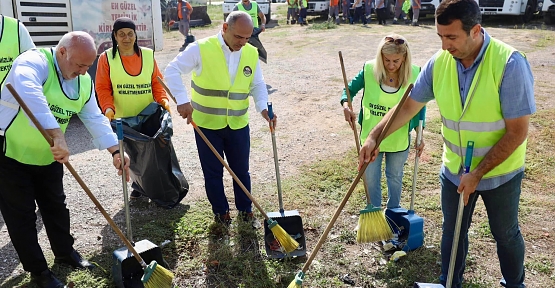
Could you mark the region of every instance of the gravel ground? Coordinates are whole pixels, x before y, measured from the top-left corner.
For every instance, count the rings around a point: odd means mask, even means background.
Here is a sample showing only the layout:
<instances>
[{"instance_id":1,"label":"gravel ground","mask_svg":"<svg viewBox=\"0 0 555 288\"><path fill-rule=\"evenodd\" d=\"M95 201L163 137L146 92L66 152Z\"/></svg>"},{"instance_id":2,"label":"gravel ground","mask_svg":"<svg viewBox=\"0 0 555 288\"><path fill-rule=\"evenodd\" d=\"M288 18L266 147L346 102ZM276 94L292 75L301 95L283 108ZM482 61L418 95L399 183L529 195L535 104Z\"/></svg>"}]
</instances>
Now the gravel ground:
<instances>
[{"instance_id":1,"label":"gravel ground","mask_svg":"<svg viewBox=\"0 0 555 288\"><path fill-rule=\"evenodd\" d=\"M413 48L413 62L421 66L441 47L432 20L427 20L420 27L392 26L381 27L373 24L367 28L356 25L343 25L334 30L310 30L296 26L277 26L262 34L261 39L268 51L269 63L262 66L275 111L278 116L277 140L282 178L296 174L302 165L337 156L352 148L352 132L344 122L339 101L340 91L343 86L337 51L342 50L348 78L352 78L362 68L365 61L374 57L378 38L394 31L407 37ZM121 180L112 168L110 154L93 148L86 130L78 119L73 119L66 134L72 155L70 161L108 213L113 216L119 225L124 226ZM96 253L106 247L122 246L107 224L105 220L67 170L64 179L67 201L71 214L71 226L75 241L75 248L85 255ZM491 35L497 37L526 52L534 71L537 83L538 105L553 106L546 97L553 89L552 75L555 64L553 49L539 46L547 34L552 39L546 43L553 46L553 31L505 28L487 28ZM175 118L173 142L181 167L191 187L190 192L181 203L191 204L204 195L202 175L194 141L193 128L183 120ZM272 157L271 139L266 124L251 105L251 169L252 181L257 184L274 183L275 179ZM8 278L24 273L9 237L2 217L0 217L0 285ZM164 50L156 53L156 58L162 70L177 53L183 38L175 31L165 34ZM53 257L45 231L39 217L37 228L40 242L47 257ZM206 29L194 29L193 32L198 39L217 33L219 26ZM150 206L151 211L163 217L163 210ZM232 179L226 175L226 183L229 187ZM190 78L184 76L184 82L189 86ZM177 115L174 104L172 111ZM356 110L359 101L354 102Z\"/></svg>"}]
</instances>

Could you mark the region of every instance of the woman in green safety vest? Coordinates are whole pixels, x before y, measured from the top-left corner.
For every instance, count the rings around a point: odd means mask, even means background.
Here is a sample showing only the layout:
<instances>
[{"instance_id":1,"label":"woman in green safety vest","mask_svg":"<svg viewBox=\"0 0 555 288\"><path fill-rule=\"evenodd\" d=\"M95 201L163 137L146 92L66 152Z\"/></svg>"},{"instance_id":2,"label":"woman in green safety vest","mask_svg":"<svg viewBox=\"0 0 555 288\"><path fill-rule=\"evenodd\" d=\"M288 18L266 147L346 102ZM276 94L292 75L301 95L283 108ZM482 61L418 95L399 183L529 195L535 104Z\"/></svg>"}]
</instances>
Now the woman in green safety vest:
<instances>
[{"instance_id":1,"label":"woman in green safety vest","mask_svg":"<svg viewBox=\"0 0 555 288\"><path fill-rule=\"evenodd\" d=\"M349 95L353 98L360 90L364 89L358 121L361 126L361 141L365 140L372 129L383 117L388 111L400 101L409 84L414 82L421 68L411 63L411 54L407 40L402 35L390 34L380 41L375 59L366 62L362 70L349 83ZM381 187L381 175L382 159L385 158L385 172L387 180L388 192L387 208L399 208L402 188L403 166L408 157L410 137L410 131L418 126L419 120L418 115L401 129L387 137L380 145L380 153L376 160L368 165L365 174L369 197L373 206L380 207L382 198ZM357 115L348 107L347 95L344 88L341 103L344 109L345 120L353 127ZM420 156L424 147L423 140L416 149ZM426 111L424 106L422 115L423 119Z\"/></svg>"},{"instance_id":2,"label":"woman in green safety vest","mask_svg":"<svg viewBox=\"0 0 555 288\"><path fill-rule=\"evenodd\" d=\"M103 52L98 59L95 88L99 106L106 117L110 119L131 117L136 116L152 102L157 102L168 111L170 111L168 98L162 85L155 78L163 77L154 58L154 51L148 48L139 47L137 43L137 36L135 23L130 18L120 17L113 22L112 39L113 47ZM142 194L133 188L130 198L137 198ZM136 187L135 182L132 187Z\"/></svg>"}]
</instances>

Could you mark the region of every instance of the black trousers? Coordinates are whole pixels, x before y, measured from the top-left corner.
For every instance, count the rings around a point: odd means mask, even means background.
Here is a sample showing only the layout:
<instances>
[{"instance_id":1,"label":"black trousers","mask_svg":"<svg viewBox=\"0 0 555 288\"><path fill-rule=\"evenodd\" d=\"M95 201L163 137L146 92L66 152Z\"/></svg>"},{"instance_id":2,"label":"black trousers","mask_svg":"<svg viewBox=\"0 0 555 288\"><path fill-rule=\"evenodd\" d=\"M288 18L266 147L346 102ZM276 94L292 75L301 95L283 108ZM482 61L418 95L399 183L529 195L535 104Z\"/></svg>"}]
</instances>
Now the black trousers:
<instances>
[{"instance_id":1,"label":"black trousers","mask_svg":"<svg viewBox=\"0 0 555 288\"><path fill-rule=\"evenodd\" d=\"M26 165L5 156L4 152L0 149L0 210L5 222L13 245L25 270L32 273L39 273L49 268L38 241L36 225L37 216L35 202L39 208L54 256L67 256L73 251L74 238L70 235L70 222L69 211L66 206L62 180L63 174L63 165L57 162L44 166ZM0 135L0 147L3 146L4 138Z\"/></svg>"},{"instance_id":2,"label":"black trousers","mask_svg":"<svg viewBox=\"0 0 555 288\"><path fill-rule=\"evenodd\" d=\"M379 8L381 9L376 9L377 18L379 23L384 25L386 24L386 20L387 16L386 8Z\"/></svg>"}]
</instances>

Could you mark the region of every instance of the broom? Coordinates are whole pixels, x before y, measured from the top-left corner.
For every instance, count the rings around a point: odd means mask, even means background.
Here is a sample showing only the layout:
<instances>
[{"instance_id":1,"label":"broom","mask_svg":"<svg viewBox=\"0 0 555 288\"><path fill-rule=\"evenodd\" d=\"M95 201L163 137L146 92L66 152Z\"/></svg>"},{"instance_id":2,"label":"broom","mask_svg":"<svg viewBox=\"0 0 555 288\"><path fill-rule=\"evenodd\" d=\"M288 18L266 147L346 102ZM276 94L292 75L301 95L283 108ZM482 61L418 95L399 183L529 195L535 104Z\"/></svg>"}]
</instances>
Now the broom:
<instances>
[{"instance_id":1,"label":"broom","mask_svg":"<svg viewBox=\"0 0 555 288\"><path fill-rule=\"evenodd\" d=\"M294 251L299 247L299 243L292 238L276 221L268 217L264 210L262 208L228 165L220 155L194 121L190 121L195 130L222 164L226 168L233 178L236 183L240 186L242 190L264 217L267 223L275 238L287 253ZM175 101L174 97L169 89L160 77L158 75L157 79L164 88L170 97Z\"/></svg>"},{"instance_id":2,"label":"broom","mask_svg":"<svg viewBox=\"0 0 555 288\"><path fill-rule=\"evenodd\" d=\"M289 284L288 288L298 288L302 287L303 280L309 267L322 245L338 217L364 173L365 170L369 163L370 162L363 164L357 175L333 216L317 243L307 262L304 264L302 270L297 273L294 280ZM374 149L378 149L379 145L385 136L394 119L398 113L402 105L408 96L409 91L413 88L413 84L410 84L399 104L395 109L392 115L379 135ZM382 217L385 224L385 229L381 229L384 235L388 230L391 234L391 230L385 219L384 213L376 213ZM375 232L380 232L378 228ZM383 227L383 223L379 223L381 224Z\"/></svg>"},{"instance_id":3,"label":"broom","mask_svg":"<svg viewBox=\"0 0 555 288\"><path fill-rule=\"evenodd\" d=\"M385 215L382 211L381 207L375 207L368 203L366 208L360 211L360 215L358 225L359 229L357 231L357 243L367 243L390 239L393 237L393 233L385 217ZM394 120L400 109L398 108L403 105L414 85L410 84L401 99L391 117L388 121L383 131L388 130L393 118ZM386 133L380 133L376 143L375 149L378 149L380 144L385 137Z\"/></svg>"},{"instance_id":4,"label":"broom","mask_svg":"<svg viewBox=\"0 0 555 288\"><path fill-rule=\"evenodd\" d=\"M137 252L132 245L101 205L72 166L69 162L64 163L66 167L84 190L89 197L107 220L109 224L116 233L135 257L144 270L144 274L142 280L145 288L171 288L174 276L172 272L157 264L154 260L148 265L145 262ZM10 83L7 83L6 86L13 96L30 119L51 146L51 148L54 144L52 138L47 133ZM122 158L122 166L123 164L123 156Z\"/></svg>"},{"instance_id":5,"label":"broom","mask_svg":"<svg viewBox=\"0 0 555 288\"><path fill-rule=\"evenodd\" d=\"M347 94L348 106L351 111L353 111L352 102L348 86L342 53L340 50L338 53L341 67L346 94ZM374 207L370 202L370 196L368 190L368 188L365 177L362 178L365 192L365 197L367 206L363 211L373 211ZM360 152L360 143L356 125L355 123L350 123L352 128L355 140L357 151L358 156ZM361 227L359 222L357 230L357 243L366 243L364 238L363 240L361 236L369 233L364 233L360 230L368 227Z\"/></svg>"}]
</instances>

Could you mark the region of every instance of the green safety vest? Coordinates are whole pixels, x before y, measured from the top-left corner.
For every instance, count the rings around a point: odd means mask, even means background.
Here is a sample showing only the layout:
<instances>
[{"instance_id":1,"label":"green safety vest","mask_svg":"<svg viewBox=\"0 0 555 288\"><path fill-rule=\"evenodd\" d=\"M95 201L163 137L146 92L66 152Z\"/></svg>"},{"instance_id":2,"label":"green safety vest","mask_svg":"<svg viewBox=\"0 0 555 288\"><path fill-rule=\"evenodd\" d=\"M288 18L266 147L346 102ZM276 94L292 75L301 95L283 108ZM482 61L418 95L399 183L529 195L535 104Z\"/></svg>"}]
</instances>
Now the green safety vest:
<instances>
[{"instance_id":1,"label":"green safety vest","mask_svg":"<svg viewBox=\"0 0 555 288\"><path fill-rule=\"evenodd\" d=\"M364 66L364 74L365 84L361 107L361 114L362 120L360 142L363 144L370 132L383 118L388 111L394 106L398 104L404 93L407 87L400 87L396 93L388 93L383 91L380 83L375 80L373 69L375 65L375 59L366 62ZM409 146L409 122L391 134L380 143L380 152L397 152L406 150ZM408 83L414 83L420 71L420 67L412 64L412 73Z\"/></svg>"},{"instance_id":2,"label":"green safety vest","mask_svg":"<svg viewBox=\"0 0 555 288\"><path fill-rule=\"evenodd\" d=\"M250 10L246 10L242 3L239 3L238 8L239 11L243 11L247 13L251 16L254 28L258 28L259 27L258 22L258 6L257 2L253 1L251 1L251 8Z\"/></svg>"},{"instance_id":3,"label":"green safety vest","mask_svg":"<svg viewBox=\"0 0 555 288\"><path fill-rule=\"evenodd\" d=\"M152 89L152 76L154 73L154 55L153 50L141 47L141 52L142 66L140 74L136 75L131 75L126 71L124 67L118 50L114 58L111 57L113 47L105 51L110 69L110 78L112 86L115 110L115 118L121 118L137 116L144 108L154 101Z\"/></svg>"},{"instance_id":4,"label":"green safety vest","mask_svg":"<svg viewBox=\"0 0 555 288\"><path fill-rule=\"evenodd\" d=\"M256 48L249 44L245 45L241 50L241 56L233 84L231 84L228 70L225 58L217 36L212 36L198 41L203 69L200 74L193 72L191 83L191 103L193 107L193 118L198 126L213 130L225 128L227 126L234 130L240 129L244 127L249 123L248 114L250 86L253 80L258 61L258 52Z\"/></svg>"},{"instance_id":5,"label":"green safety vest","mask_svg":"<svg viewBox=\"0 0 555 288\"><path fill-rule=\"evenodd\" d=\"M13 121L7 128L5 132L5 155L19 162L24 164L44 166L50 164L55 161L48 143L36 127L35 127L20 108ZM79 95L78 99L71 99L66 95L61 86L62 79L59 78L54 62L52 49L39 49L47 58L49 69L48 77L43 86L43 93L45 96L51 112L54 116L64 134L72 115L79 113L85 104L89 101L93 87L92 81L89 74L79 75L77 79Z\"/></svg>"},{"instance_id":6,"label":"green safety vest","mask_svg":"<svg viewBox=\"0 0 555 288\"><path fill-rule=\"evenodd\" d=\"M464 106L461 103L456 60L448 51L443 51L435 60L433 71L433 90L442 118L442 133L444 141L443 157L443 164L454 174L458 174L459 170L463 165L468 140L474 141L474 148L472 162L470 169L473 170L506 132L505 125L501 109L499 91L506 64L511 55L516 51L513 47L492 38L484 53L483 57L471 84ZM486 174L482 178L490 178L508 174L524 166L526 147L526 139L506 160Z\"/></svg>"},{"instance_id":7,"label":"green safety vest","mask_svg":"<svg viewBox=\"0 0 555 288\"><path fill-rule=\"evenodd\" d=\"M308 8L308 0L301 0L303 4L302 3L302 8Z\"/></svg>"},{"instance_id":8,"label":"green safety vest","mask_svg":"<svg viewBox=\"0 0 555 288\"><path fill-rule=\"evenodd\" d=\"M288 8L298 8L298 3L294 2L295 3L291 4L288 3Z\"/></svg>"},{"instance_id":9,"label":"green safety vest","mask_svg":"<svg viewBox=\"0 0 555 288\"><path fill-rule=\"evenodd\" d=\"M0 15L2 19L3 28L2 33L0 36L0 88L3 83L8 73L11 68L12 64L15 59L20 53L19 24L19 20L6 16Z\"/></svg>"}]
</instances>

